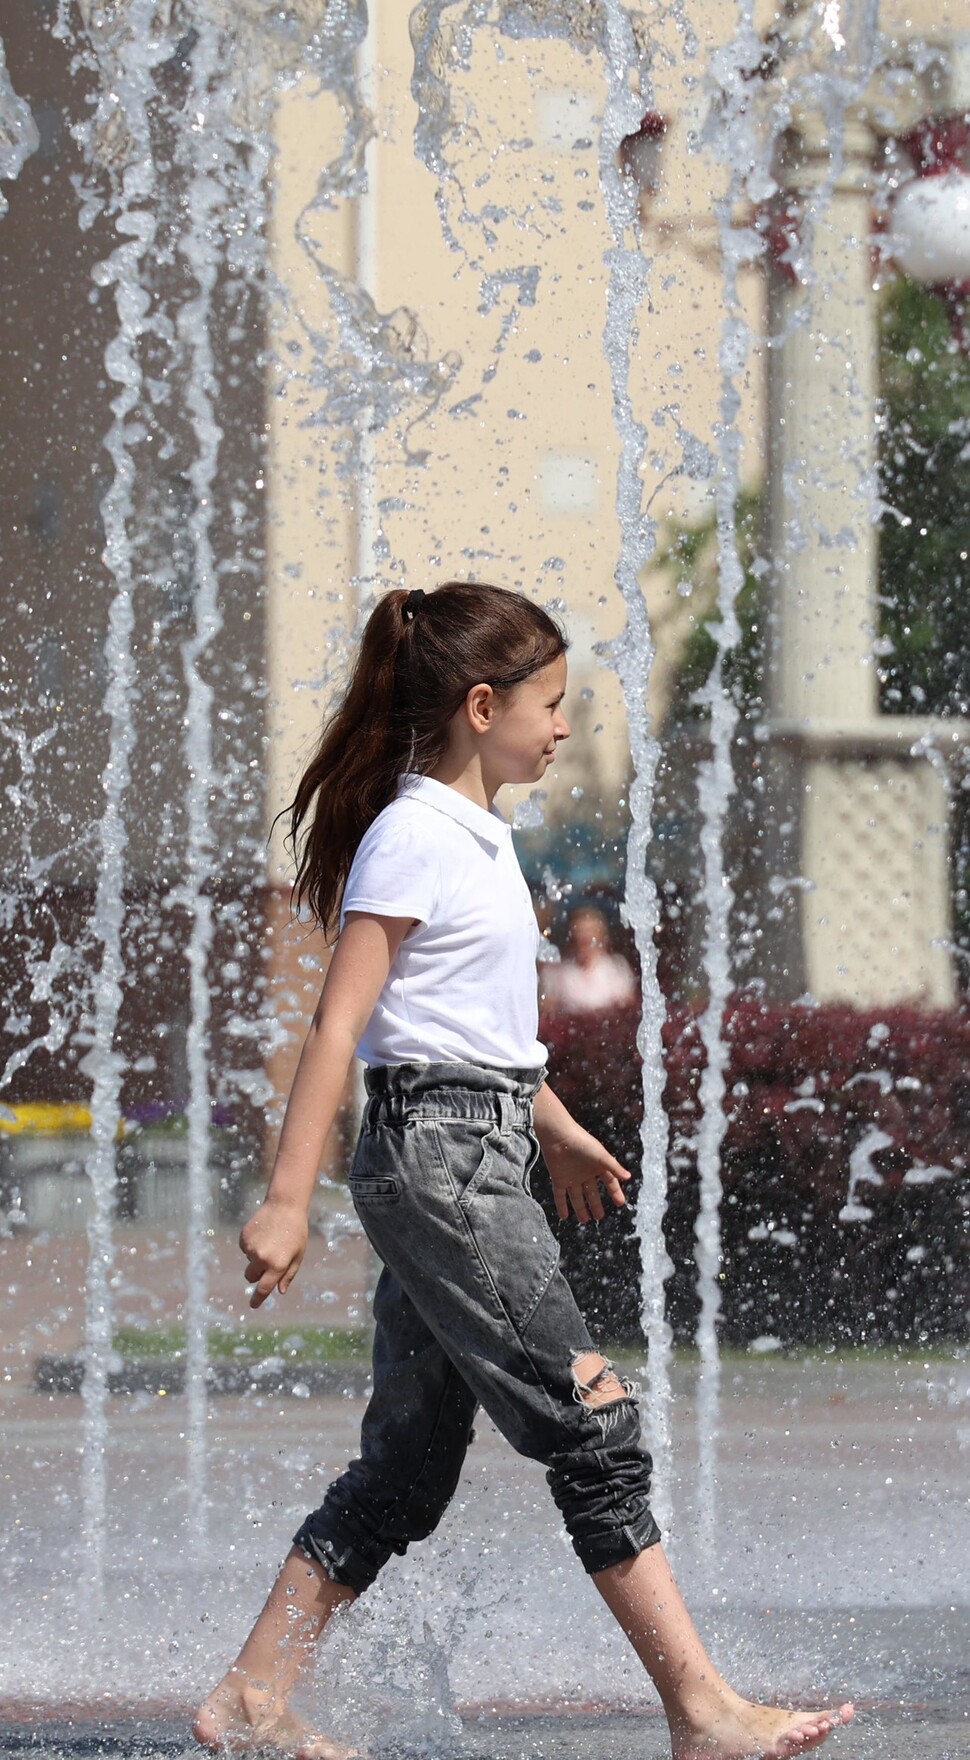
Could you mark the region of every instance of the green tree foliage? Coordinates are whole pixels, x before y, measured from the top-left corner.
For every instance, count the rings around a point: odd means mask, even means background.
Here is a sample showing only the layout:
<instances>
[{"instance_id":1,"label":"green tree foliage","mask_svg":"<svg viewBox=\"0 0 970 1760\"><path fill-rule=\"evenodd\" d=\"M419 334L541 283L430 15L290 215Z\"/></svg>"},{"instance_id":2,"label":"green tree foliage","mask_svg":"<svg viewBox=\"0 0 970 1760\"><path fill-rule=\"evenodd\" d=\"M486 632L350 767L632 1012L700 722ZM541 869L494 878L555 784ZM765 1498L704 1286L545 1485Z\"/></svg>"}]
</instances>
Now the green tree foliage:
<instances>
[{"instance_id":1,"label":"green tree foliage","mask_svg":"<svg viewBox=\"0 0 970 1760\"><path fill-rule=\"evenodd\" d=\"M955 337L949 311L940 295L902 278L887 288L881 316L880 345L881 403L879 441L880 484L884 507L880 530L880 684L882 709L891 714L970 716L970 356ZM957 975L964 986L970 976L966 955L970 937L970 775L966 767L953 775L950 804L951 891L955 944L964 950Z\"/></svg>"},{"instance_id":2,"label":"green tree foliage","mask_svg":"<svg viewBox=\"0 0 970 1760\"><path fill-rule=\"evenodd\" d=\"M945 304L938 294L901 278L888 287L881 315L880 346L881 402L879 444L880 485L884 508L880 531L881 634L886 651L881 657L880 675L883 709L888 713L970 715L970 604L970 356L957 345Z\"/></svg>"},{"instance_id":3,"label":"green tree foliage","mask_svg":"<svg viewBox=\"0 0 970 1760\"><path fill-rule=\"evenodd\" d=\"M661 552L656 560L671 571L681 591L689 594L698 607L697 619L686 643L671 706L674 722L707 716L698 701L715 663L717 649L711 626L717 619L716 529L713 516L693 526L678 529L667 549ZM744 576L736 607L741 634L738 644L725 656L724 682L743 714L759 720L766 709L764 699L767 597L762 579L768 570L764 561L763 498L758 492L741 492L736 503L736 538Z\"/></svg>"}]
</instances>

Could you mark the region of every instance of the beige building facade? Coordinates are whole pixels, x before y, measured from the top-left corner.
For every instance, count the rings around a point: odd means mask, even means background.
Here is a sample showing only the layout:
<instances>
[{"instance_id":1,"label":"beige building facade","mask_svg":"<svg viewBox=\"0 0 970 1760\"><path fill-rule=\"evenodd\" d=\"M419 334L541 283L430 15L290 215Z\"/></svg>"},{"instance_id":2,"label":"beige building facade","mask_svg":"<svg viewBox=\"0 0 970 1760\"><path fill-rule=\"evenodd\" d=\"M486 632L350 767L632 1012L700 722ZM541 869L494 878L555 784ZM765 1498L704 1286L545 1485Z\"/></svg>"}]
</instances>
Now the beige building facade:
<instances>
[{"instance_id":1,"label":"beige building facade","mask_svg":"<svg viewBox=\"0 0 970 1760\"><path fill-rule=\"evenodd\" d=\"M287 799L342 665L348 635L371 593L468 574L518 588L562 607L570 628L574 739L565 751L544 810L551 817L580 812L591 797L622 813L630 740L617 680L596 652L620 633L626 613L613 576L621 540L614 504L619 445L603 339L611 234L596 157L608 81L602 53L586 40L524 40L483 25L464 43L443 14L433 67L447 82L447 110L436 170L415 156L415 62L406 9L377 1L357 72L374 121L363 193L323 208L316 199L320 169L338 155L346 119L308 72L280 99L272 245L282 298L273 314L270 420L268 635L272 682L270 803ZM724 461L725 390L734 398L728 419L739 447L738 487L767 489L776 629L769 731L778 816L799 822L785 875L799 899L783 984L827 1002L949 1004L955 992L948 938L946 761L962 730L894 725L877 714L873 645L878 625L875 522L876 298L870 240L881 138L924 112L963 103L960 21L953 6L881 7L880 27L895 44L894 78L863 87L846 110L841 141L826 136L820 112L795 106L774 147L786 198L811 210L814 258L800 288L770 291L763 261L743 259L729 287L724 244L757 218L752 179L734 177L718 132L714 74L731 43L734 15L700 0L687 9L696 41L687 45L676 19L649 25L650 88L642 102L665 121L657 187L641 203L650 284L632 351L630 395L647 432L642 488L662 552L677 528L708 518ZM709 583L685 596L662 566L643 576L657 653L643 692L654 730L661 731L685 641L712 610ZM788 62L771 76L792 86L818 68L834 79L870 54L851 7L790 9ZM360 380L348 430L332 426L332 377L343 359ZM941 49L933 74L914 71L927 43ZM286 859L274 845L272 881L285 887ZM732 361L725 354L726 325L745 340ZM780 21L763 8L765 40Z\"/></svg>"},{"instance_id":2,"label":"beige building facade","mask_svg":"<svg viewBox=\"0 0 970 1760\"><path fill-rule=\"evenodd\" d=\"M213 785L206 806L215 891L225 903L230 977L222 985L225 1020L256 1013L260 970L269 970L280 1091L318 982L322 950L306 925L290 925L288 859L274 818L286 804L340 678L360 617L375 592L468 575L519 588L562 610L571 635L571 739L537 808L550 824L581 818L611 837L625 816L631 730L607 649L623 629L613 376L603 348L614 232L601 187L600 140L610 87L600 7L498 1L465 32L460 9L373 1L344 87L317 38L326 0L303 0L289 14L296 35L266 41L265 77L244 82L261 130L269 277L222 268L210 307L221 431L213 520L221 626L201 665L212 693ZM948 912L948 787L965 729L879 716L875 688L878 576L874 475L876 298L870 236L886 134L925 114L970 108L966 19L957 0L883 0L878 13L891 77L865 80L864 9L840 3L757 9L758 39L739 40L735 13L703 0L639 21L643 65L636 113L663 119L657 171L640 201L647 290L630 343L629 397L645 432L641 492L661 557L678 531L710 520L724 473L767 502L774 683L759 735L770 787L749 858L773 909L780 889L792 904L767 973L773 992L865 1006L948 1004L956 994ZM105 638L120 595L108 568L101 511L113 474L104 443L118 386L104 365L120 327L106 261L119 244L109 171L83 157L76 127L111 87L109 49L78 66L37 9L23 5L3 21L10 80L33 106L40 142L7 192L2 373L16 439L4 481L10 582L3 641L24 749L7 746L5 859L12 888L27 874L38 921L51 917L44 888L77 901L25 940L24 1018L47 1018L30 985L63 943L83 968L111 755ZM185 653L195 630L195 584L185 552L199 435L185 414L189 351L177 325L195 285L185 252L145 252L138 273L165 326L143 338L141 403L127 440L132 470L130 773L124 805L127 875L155 925L150 962L136 925L124 959L158 971L159 996L182 987L187 782ZM642 693L653 732L664 734L683 652L713 612L714 576L653 565L642 576L656 651ZM158 237L184 237L188 159L167 183L191 80L202 77L169 9L157 11L171 53L152 89ZM809 216L812 252L802 283L767 273L757 233L774 198ZM147 1087L179 1088L178 1060L150 1039L165 1008L153 994L136 1047ZM830 138L805 95L819 73L836 84L849 68L841 128ZM99 181L102 204L87 230L78 226L78 190ZM76 47L94 14L88 5L67 9ZM111 11L111 53L123 49L125 7ZM693 873L684 908L703 919ZM233 33L215 0L211 30ZM347 93L372 116L369 138ZM260 1059L254 1030L244 1077ZM49 981L71 995L69 968ZM126 1009L149 992L130 985Z\"/></svg>"}]
</instances>

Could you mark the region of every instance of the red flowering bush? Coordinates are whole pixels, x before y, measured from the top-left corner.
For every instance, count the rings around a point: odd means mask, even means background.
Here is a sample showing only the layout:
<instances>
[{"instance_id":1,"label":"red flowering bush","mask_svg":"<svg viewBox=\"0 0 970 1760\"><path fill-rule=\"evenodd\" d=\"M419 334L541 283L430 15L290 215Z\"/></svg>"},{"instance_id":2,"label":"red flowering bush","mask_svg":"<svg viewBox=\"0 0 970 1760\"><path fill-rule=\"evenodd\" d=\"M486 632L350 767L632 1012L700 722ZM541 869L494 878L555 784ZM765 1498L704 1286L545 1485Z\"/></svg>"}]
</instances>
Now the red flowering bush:
<instances>
[{"instance_id":1,"label":"red flowering bush","mask_svg":"<svg viewBox=\"0 0 970 1760\"><path fill-rule=\"evenodd\" d=\"M782 1007L739 997L726 1010L724 1032L729 1054L724 1107L721 1300L723 1336L740 1342L765 1334L785 1342L831 1339L842 1342L967 1335L970 1321L970 1013L895 1009L865 1014L845 1008ZM642 1105L635 1010L552 1019L543 1023L553 1081L568 1107L638 1175ZM703 1054L697 1012L682 1008L670 1011L664 1023L665 1107L669 1122L667 1243L675 1268L668 1285L668 1313L680 1337L690 1338L697 1309L694 1244L697 1197L696 1139ZM631 1215L620 1212L597 1230L560 1226L566 1270L600 1337L625 1338L636 1334L638 1259Z\"/></svg>"}]
</instances>

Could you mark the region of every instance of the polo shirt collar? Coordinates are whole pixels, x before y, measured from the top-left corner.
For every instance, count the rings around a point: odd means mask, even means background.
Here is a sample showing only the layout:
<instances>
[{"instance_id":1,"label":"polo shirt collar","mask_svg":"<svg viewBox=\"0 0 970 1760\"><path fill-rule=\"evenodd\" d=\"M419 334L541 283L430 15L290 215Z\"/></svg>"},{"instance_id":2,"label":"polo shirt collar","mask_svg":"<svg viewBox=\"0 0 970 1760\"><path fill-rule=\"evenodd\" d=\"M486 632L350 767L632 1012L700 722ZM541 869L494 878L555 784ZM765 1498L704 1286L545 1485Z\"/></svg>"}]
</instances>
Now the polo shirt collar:
<instances>
[{"instance_id":1,"label":"polo shirt collar","mask_svg":"<svg viewBox=\"0 0 970 1760\"><path fill-rule=\"evenodd\" d=\"M510 827L497 808L484 809L454 789L432 778L415 773L408 773L399 780L398 795L420 800L460 824L494 849L498 849L510 838Z\"/></svg>"}]
</instances>

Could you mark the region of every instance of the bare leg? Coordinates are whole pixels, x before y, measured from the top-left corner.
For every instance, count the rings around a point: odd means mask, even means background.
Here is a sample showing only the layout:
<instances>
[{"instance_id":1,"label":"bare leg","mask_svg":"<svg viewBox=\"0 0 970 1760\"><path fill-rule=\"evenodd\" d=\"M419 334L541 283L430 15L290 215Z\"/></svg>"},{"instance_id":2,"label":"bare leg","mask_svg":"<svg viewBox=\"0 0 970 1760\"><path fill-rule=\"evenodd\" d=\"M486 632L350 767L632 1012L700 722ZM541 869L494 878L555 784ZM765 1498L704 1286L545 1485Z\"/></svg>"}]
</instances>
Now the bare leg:
<instances>
[{"instance_id":1,"label":"bare leg","mask_svg":"<svg viewBox=\"0 0 970 1760\"><path fill-rule=\"evenodd\" d=\"M738 1696L721 1677L705 1651L659 1544L592 1577L594 1582L658 1688L670 1729L673 1760L742 1760L742 1756L758 1756L765 1760L788 1760L821 1742L836 1725L850 1721L854 1708L848 1703L836 1710L795 1712L754 1704Z\"/></svg>"},{"instance_id":2,"label":"bare leg","mask_svg":"<svg viewBox=\"0 0 970 1760\"><path fill-rule=\"evenodd\" d=\"M196 1740L209 1748L240 1750L248 1747L273 1750L298 1760L345 1760L350 1750L304 1728L289 1710L291 1696L300 1676L312 1656L316 1642L334 1612L354 1598L354 1591L330 1580L320 1565L294 1549L288 1556L262 1610L235 1663L199 1709L193 1728Z\"/></svg>"}]
</instances>

